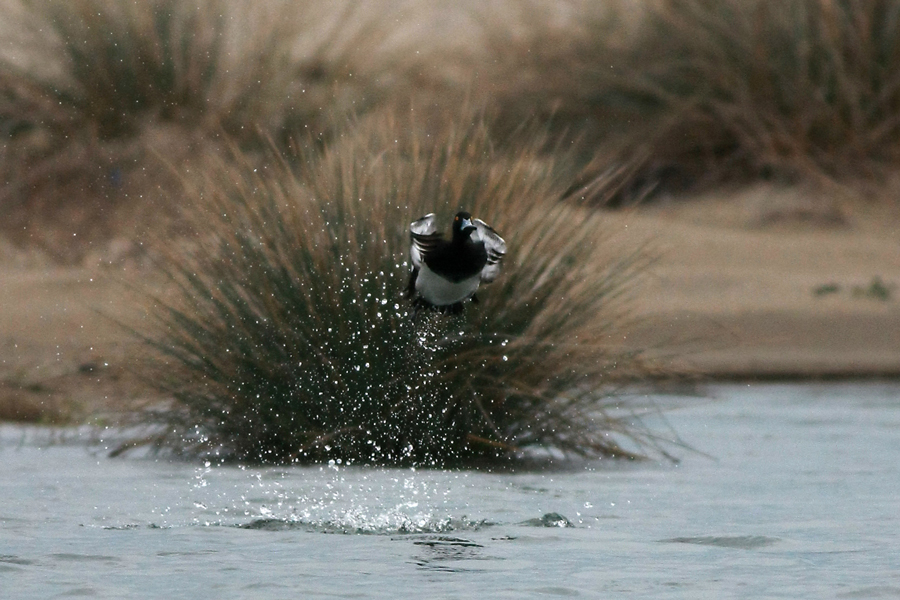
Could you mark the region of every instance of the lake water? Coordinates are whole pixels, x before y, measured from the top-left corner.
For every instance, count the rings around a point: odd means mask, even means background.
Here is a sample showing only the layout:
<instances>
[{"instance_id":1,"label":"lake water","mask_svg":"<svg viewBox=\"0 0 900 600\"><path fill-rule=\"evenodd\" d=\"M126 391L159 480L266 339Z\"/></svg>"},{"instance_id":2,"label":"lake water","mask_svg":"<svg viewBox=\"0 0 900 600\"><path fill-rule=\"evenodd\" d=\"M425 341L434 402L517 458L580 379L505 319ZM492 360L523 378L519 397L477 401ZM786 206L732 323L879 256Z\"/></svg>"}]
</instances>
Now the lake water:
<instances>
[{"instance_id":1,"label":"lake water","mask_svg":"<svg viewBox=\"0 0 900 600\"><path fill-rule=\"evenodd\" d=\"M47 431L11 426L0 427L0 598L459 598L631 597L636 598L900 598L900 384L734 385L707 388L712 401L683 400L684 407L668 414L666 419L684 441L711 457L680 450L681 463L600 461L567 470L497 473L344 467L250 468L208 466L144 458L109 459L72 440L49 443Z\"/></svg>"}]
</instances>

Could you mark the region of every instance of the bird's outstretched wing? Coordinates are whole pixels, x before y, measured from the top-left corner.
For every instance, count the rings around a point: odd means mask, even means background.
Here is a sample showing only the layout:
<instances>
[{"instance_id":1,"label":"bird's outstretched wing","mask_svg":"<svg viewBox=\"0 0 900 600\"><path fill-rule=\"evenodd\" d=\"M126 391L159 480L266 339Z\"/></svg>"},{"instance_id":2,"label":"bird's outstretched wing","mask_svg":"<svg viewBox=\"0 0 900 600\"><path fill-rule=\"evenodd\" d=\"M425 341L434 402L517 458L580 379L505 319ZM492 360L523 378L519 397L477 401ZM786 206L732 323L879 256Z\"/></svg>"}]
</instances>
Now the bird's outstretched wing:
<instances>
[{"instance_id":1,"label":"bird's outstretched wing","mask_svg":"<svg viewBox=\"0 0 900 600\"><path fill-rule=\"evenodd\" d=\"M484 243L487 254L487 262L481 273L480 279L484 282L490 282L495 280L499 276L500 268L500 263L506 253L506 242L497 233L494 229L479 219L474 219L473 222L478 230L472 234Z\"/></svg>"},{"instance_id":2,"label":"bird's outstretched wing","mask_svg":"<svg viewBox=\"0 0 900 600\"><path fill-rule=\"evenodd\" d=\"M410 254L412 262L415 268L421 268L425 257L428 253L442 237L437 231L434 212L427 215L411 223L410 227L411 241Z\"/></svg>"}]
</instances>

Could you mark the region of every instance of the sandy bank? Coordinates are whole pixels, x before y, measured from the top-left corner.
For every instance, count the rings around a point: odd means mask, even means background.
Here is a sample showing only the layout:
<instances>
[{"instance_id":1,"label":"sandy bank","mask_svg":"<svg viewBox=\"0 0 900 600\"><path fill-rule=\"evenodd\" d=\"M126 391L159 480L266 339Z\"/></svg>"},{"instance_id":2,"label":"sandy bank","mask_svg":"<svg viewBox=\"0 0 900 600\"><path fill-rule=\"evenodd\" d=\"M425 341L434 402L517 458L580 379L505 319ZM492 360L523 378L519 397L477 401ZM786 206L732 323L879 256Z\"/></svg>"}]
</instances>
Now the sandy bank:
<instances>
[{"instance_id":1,"label":"sandy bank","mask_svg":"<svg viewBox=\"0 0 900 600\"><path fill-rule=\"evenodd\" d=\"M838 210L793 192L763 186L733 194L716 194L693 201L651 207L628 215L615 216L631 229L650 237L662 256L652 272L640 309L647 320L632 336L636 347L659 347L676 364L716 377L804 377L900 375L900 231L895 208L858 204Z\"/></svg>"}]
</instances>

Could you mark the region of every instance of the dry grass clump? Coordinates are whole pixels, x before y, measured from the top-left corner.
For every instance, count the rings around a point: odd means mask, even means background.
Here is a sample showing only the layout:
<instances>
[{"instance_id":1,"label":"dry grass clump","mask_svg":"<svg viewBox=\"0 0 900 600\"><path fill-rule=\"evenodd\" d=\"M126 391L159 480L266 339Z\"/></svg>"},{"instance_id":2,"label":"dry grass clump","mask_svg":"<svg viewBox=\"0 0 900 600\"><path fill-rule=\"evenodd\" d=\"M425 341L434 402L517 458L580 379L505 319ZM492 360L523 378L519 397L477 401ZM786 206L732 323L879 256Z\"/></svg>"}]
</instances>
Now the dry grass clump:
<instances>
[{"instance_id":1,"label":"dry grass clump","mask_svg":"<svg viewBox=\"0 0 900 600\"><path fill-rule=\"evenodd\" d=\"M843 177L866 173L900 158L900 2L893 0L794 0L779 3L772 0L713 2L694 0L668 0L651 13L637 59L646 59L649 96L665 110L680 111L680 123L672 128L669 140L685 139L686 156L706 156L729 168L731 164L748 169L752 174L793 176L814 173Z\"/></svg>"},{"instance_id":2,"label":"dry grass clump","mask_svg":"<svg viewBox=\"0 0 900 600\"><path fill-rule=\"evenodd\" d=\"M824 177L846 180L876 175L895 165L900 153L900 2L893 0L649 0L641 11L625 3L607 3L566 30L534 25L532 35L518 40L516 58L522 65L501 87L498 105L510 99L514 116L531 109L551 116L559 127L581 137L599 153L589 171L595 174L616 165L619 156L638 160L637 168L628 172L623 191L648 190L656 186L675 191L737 179L773 178L785 181ZM505 36L498 30L496 46Z\"/></svg>"},{"instance_id":3,"label":"dry grass clump","mask_svg":"<svg viewBox=\"0 0 900 600\"><path fill-rule=\"evenodd\" d=\"M375 95L374 84L361 93L359 87L371 84L365 67L373 71L372 55L384 54L380 40L386 29L370 15L360 17L352 4L345 5L336 23L313 2L222 0L204 0L188 4L172 0L129 2L122 0L74 0L63 3L23 0L25 10L19 25L31 30L19 44L19 55L7 56L3 66L3 90L8 99L3 115L13 129L26 129L49 117L57 128L66 124L79 129L90 124L101 140L132 134L149 120L181 123L191 128L206 126L222 127L231 137L252 136L257 128L275 134L288 122L301 123L305 133L320 133L337 114L366 104L361 97ZM342 99L335 88L342 84L357 88L357 99Z\"/></svg>"},{"instance_id":4,"label":"dry grass clump","mask_svg":"<svg viewBox=\"0 0 900 600\"><path fill-rule=\"evenodd\" d=\"M6 183L0 193L0 207L9 216L3 225L16 241L33 241L33 230L59 259L83 254L54 241L58 221L69 238L104 238L91 223L117 220L120 206L136 204L155 188L174 189L155 153L176 164L201 154L218 152L222 133L249 149L270 138L286 143L294 134L323 136L346 112L361 113L384 98L387 85L401 85L403 67L384 46L387 16L361 12L351 3L337 7L338 21L315 2L212 0L185 3L174 0L73 0L55 3L38 0L4 0L8 20L0 28L0 108L0 175ZM383 74L389 67L402 73L391 78Z\"/></svg>"},{"instance_id":5,"label":"dry grass clump","mask_svg":"<svg viewBox=\"0 0 900 600\"><path fill-rule=\"evenodd\" d=\"M56 101L59 106L73 115L66 120L84 120L93 124L99 137L105 139L133 133L148 115L163 121L212 120L232 130L245 124L266 121L267 111L279 109L281 102L270 103L274 95L284 93L288 85L290 29L261 9L246 11L246 34L236 36L232 3L224 0L207 0L191 5L173 0L154 0L130 3L107 0L73 0L65 3L25 2L31 12L40 19L44 35L41 41L53 49L63 81L41 81L32 72L15 74L39 87L35 95ZM240 61L232 56L241 53Z\"/></svg>"},{"instance_id":6,"label":"dry grass clump","mask_svg":"<svg viewBox=\"0 0 900 600\"><path fill-rule=\"evenodd\" d=\"M197 231L190 245L176 245L162 267L177 288L175 296L151 307L148 340L159 356L151 372L153 380L174 398L174 405L141 417L166 424L153 442L187 452L214 452L241 461L282 462L332 459L368 463L442 465L484 457L511 456L524 449L544 446L583 456L631 455L618 444L627 437L640 447L654 444L654 437L639 428L634 413L610 395L615 386L643 375L638 358L616 348L617 333L626 326L624 297L645 260L640 253L604 246L603 218L557 202L568 180L558 160L539 158L538 142L522 142L512 156L499 155L479 118L451 125L421 126L415 119L378 115L357 124L318 155L300 154L305 167L298 175L274 157L265 168L211 165L188 187L188 205L206 208L190 214ZM463 207L495 226L506 237L510 250L501 279L482 291L461 317L430 315L416 327L403 292L408 274L408 223L425 213L435 211L448 225L453 213Z\"/></svg>"}]
</instances>

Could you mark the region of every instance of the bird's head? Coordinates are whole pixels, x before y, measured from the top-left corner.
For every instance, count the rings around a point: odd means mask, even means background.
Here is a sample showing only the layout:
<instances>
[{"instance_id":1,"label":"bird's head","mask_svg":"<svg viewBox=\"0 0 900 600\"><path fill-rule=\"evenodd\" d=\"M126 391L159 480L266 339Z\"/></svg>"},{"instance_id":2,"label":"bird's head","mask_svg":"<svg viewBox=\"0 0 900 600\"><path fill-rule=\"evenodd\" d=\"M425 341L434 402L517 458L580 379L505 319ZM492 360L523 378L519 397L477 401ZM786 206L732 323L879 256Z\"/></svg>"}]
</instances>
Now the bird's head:
<instances>
[{"instance_id":1,"label":"bird's head","mask_svg":"<svg viewBox=\"0 0 900 600\"><path fill-rule=\"evenodd\" d=\"M461 210L454 218L452 231L454 239L459 239L463 240L467 239L476 228L469 213Z\"/></svg>"}]
</instances>

